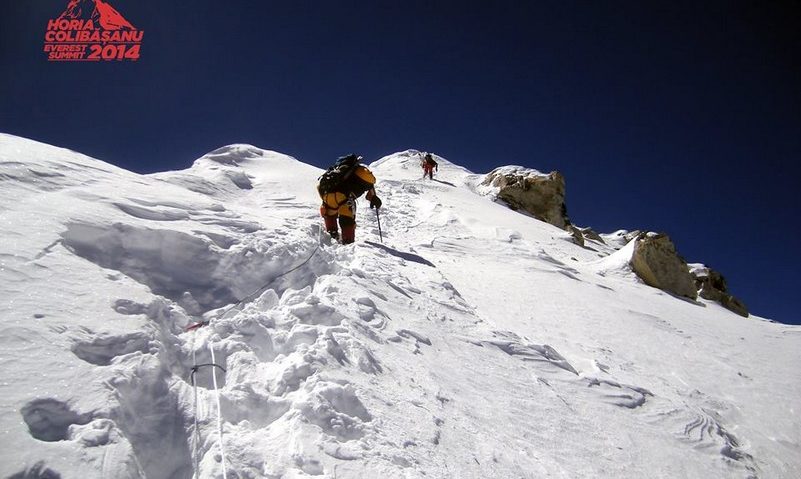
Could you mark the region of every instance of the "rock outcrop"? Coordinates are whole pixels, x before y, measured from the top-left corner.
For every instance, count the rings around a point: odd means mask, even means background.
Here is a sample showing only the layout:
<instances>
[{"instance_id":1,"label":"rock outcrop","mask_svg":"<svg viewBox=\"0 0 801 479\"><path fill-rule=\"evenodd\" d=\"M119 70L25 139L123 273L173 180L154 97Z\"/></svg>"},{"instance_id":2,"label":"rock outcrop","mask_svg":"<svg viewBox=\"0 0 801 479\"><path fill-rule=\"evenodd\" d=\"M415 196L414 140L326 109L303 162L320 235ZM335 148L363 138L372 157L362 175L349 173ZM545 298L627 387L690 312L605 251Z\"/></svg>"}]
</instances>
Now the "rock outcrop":
<instances>
[{"instance_id":1,"label":"rock outcrop","mask_svg":"<svg viewBox=\"0 0 801 479\"><path fill-rule=\"evenodd\" d=\"M582 230L579 228L570 224L568 224L565 229L571 236L573 242L581 247L585 247L585 237Z\"/></svg>"},{"instance_id":2,"label":"rock outcrop","mask_svg":"<svg viewBox=\"0 0 801 479\"><path fill-rule=\"evenodd\" d=\"M631 260L631 265L636 274L647 284L674 294L695 300L697 296L694 277L690 274L687 263L677 253L674 245L667 235L650 232L638 234Z\"/></svg>"},{"instance_id":3,"label":"rock outcrop","mask_svg":"<svg viewBox=\"0 0 801 479\"><path fill-rule=\"evenodd\" d=\"M565 183L564 178L557 170L545 175L537 170L516 166L506 166L498 168L487 174L481 185L497 188L497 198L505 202L510 208L524 210L538 219L563 229L570 225L566 210L565 199Z\"/></svg>"},{"instance_id":4,"label":"rock outcrop","mask_svg":"<svg viewBox=\"0 0 801 479\"><path fill-rule=\"evenodd\" d=\"M735 313L745 317L749 316L748 310L745 304L739 299L728 293L725 278L718 272L701 264L691 264L690 271L695 280L696 288L700 297L717 302L726 308Z\"/></svg>"},{"instance_id":5,"label":"rock outcrop","mask_svg":"<svg viewBox=\"0 0 801 479\"><path fill-rule=\"evenodd\" d=\"M551 224L568 232L574 243L583 247L588 239L620 249L632 240L636 240L630 263L637 276L649 285L677 295L695 300L699 295L703 298L716 301L728 309L745 317L749 314L745 305L738 299L727 292L725 280L720 273L700 265L693 265L692 269L677 252L675 246L667 235L649 232L619 230L609 235L601 235L589 228L581 228L572 224L568 216L565 201L565 179L558 171L545 174L533 169L517 166L503 166L495 169L484 177L480 185L512 209L525 211L540 220Z\"/></svg>"},{"instance_id":6,"label":"rock outcrop","mask_svg":"<svg viewBox=\"0 0 801 479\"><path fill-rule=\"evenodd\" d=\"M592 240L602 244L606 244L605 240L595 231L589 227L580 228L582 227L576 227L581 233L583 237L587 240Z\"/></svg>"}]
</instances>

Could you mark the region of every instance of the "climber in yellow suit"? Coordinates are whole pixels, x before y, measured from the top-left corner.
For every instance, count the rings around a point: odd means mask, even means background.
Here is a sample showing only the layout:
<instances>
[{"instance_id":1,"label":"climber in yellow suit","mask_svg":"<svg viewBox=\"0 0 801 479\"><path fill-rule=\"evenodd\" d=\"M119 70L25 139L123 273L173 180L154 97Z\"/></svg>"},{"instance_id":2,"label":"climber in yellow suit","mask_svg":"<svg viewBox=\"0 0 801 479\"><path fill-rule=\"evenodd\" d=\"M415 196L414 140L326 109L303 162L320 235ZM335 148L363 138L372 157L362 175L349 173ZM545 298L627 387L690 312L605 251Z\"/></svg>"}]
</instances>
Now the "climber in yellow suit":
<instances>
[{"instance_id":1,"label":"climber in yellow suit","mask_svg":"<svg viewBox=\"0 0 801 479\"><path fill-rule=\"evenodd\" d=\"M329 185L324 185L324 174L318 186L318 191L322 200L320 212L324 219L326 231L336 239L339 235L337 228L337 218L342 231L341 240L343 244L354 243L356 223L355 216L355 200L366 192L366 198L370 203L370 208L381 208L382 202L376 194L374 187L376 179L372 172L366 167L358 163L362 158L354 154L340 159L339 163L349 160L354 164L348 169L343 168L340 173L341 178L332 179Z\"/></svg>"}]
</instances>

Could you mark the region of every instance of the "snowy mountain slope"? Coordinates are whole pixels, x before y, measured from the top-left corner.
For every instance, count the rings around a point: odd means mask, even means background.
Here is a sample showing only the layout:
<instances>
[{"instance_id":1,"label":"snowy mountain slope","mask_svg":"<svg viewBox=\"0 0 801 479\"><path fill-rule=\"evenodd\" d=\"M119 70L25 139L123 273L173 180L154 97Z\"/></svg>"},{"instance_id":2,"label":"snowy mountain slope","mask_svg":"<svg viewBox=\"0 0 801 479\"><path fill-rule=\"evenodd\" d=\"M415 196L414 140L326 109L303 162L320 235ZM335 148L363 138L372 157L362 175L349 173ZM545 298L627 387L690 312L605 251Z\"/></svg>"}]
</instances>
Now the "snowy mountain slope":
<instances>
[{"instance_id":1,"label":"snowy mountain slope","mask_svg":"<svg viewBox=\"0 0 801 479\"><path fill-rule=\"evenodd\" d=\"M626 267L625 251L593 242L577 247L564 231L514 212L475 192L480 177L440 157L435 181L424 181L413 150L386 157L370 165L378 178L384 244L379 243L374 211L361 207L356 245L336 245L320 230L315 182L320 170L280 154L245 145L226 146L201 158L188 170L140 176L70 151L0 134L0 306L2 377L0 384L0 475L14 478L192 477L196 457L201 478L232 477L440 478L535 477L798 477L801 473L801 421L796 410L801 384L795 365L801 357L801 328L739 317L710 301L688 302L642 284ZM191 384L192 366L214 361L227 371L205 366L197 370L197 405ZM213 378L220 385L221 436ZM185 327L204 319L211 323L188 332Z\"/></svg>"}]
</instances>

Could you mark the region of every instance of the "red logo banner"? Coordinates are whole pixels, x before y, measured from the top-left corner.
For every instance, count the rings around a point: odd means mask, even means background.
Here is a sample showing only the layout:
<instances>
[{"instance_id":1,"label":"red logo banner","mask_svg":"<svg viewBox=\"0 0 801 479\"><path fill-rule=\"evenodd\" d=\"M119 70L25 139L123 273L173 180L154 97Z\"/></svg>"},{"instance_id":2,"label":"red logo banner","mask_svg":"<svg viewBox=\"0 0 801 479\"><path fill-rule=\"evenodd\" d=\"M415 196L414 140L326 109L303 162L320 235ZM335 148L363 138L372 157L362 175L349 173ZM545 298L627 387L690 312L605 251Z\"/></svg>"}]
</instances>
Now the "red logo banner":
<instances>
[{"instance_id":1,"label":"red logo banner","mask_svg":"<svg viewBox=\"0 0 801 479\"><path fill-rule=\"evenodd\" d=\"M49 20L45 34L44 51L48 56L48 61L137 61L140 57L140 52L144 31L138 29L112 6L102 0L70 0L65 10L58 18Z\"/></svg>"}]
</instances>

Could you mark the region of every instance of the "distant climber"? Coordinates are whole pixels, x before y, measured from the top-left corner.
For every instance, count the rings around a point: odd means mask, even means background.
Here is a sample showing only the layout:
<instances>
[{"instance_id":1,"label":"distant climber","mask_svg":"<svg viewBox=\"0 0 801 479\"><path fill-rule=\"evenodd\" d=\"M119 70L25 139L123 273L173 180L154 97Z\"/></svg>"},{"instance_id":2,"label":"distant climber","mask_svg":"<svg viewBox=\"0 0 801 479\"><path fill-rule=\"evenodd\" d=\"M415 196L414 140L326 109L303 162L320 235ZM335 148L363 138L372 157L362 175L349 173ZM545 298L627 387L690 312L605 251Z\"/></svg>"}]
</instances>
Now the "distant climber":
<instances>
[{"instance_id":1,"label":"distant climber","mask_svg":"<svg viewBox=\"0 0 801 479\"><path fill-rule=\"evenodd\" d=\"M363 157L353 154L341 158L320 177L317 188L322 201L320 212L324 219L325 227L328 233L336 239L340 236L337 227L337 218L342 231L341 240L343 244L353 243L355 239L355 227L356 199L366 192L366 198L370 203L371 208L381 208L382 202L376 194L374 187L376 180L371 171L360 163Z\"/></svg>"},{"instance_id":2,"label":"distant climber","mask_svg":"<svg viewBox=\"0 0 801 479\"><path fill-rule=\"evenodd\" d=\"M426 153L424 158L421 163L424 171L423 179L427 176L433 180L433 172L435 168L438 172L438 163L435 161L430 153Z\"/></svg>"}]
</instances>

